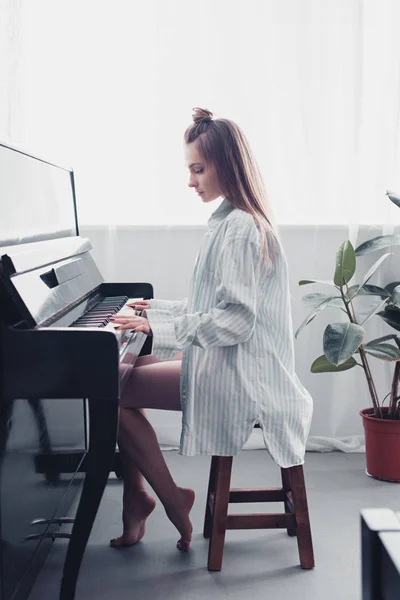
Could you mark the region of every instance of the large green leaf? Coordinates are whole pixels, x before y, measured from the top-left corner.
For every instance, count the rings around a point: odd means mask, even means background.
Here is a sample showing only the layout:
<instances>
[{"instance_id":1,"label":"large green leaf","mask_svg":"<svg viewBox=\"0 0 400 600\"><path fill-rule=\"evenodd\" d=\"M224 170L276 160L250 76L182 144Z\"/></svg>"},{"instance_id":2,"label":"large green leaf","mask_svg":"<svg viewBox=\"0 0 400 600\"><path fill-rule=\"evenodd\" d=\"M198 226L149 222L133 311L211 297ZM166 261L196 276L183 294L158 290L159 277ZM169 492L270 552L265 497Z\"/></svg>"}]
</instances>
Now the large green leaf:
<instances>
[{"instance_id":1,"label":"large green leaf","mask_svg":"<svg viewBox=\"0 0 400 600\"><path fill-rule=\"evenodd\" d=\"M308 280L300 280L298 283L299 286L316 283L320 284L324 284L332 286L334 286L334 284L332 281L326 280L310 280L306 279Z\"/></svg>"},{"instance_id":2,"label":"large green leaf","mask_svg":"<svg viewBox=\"0 0 400 600\"><path fill-rule=\"evenodd\" d=\"M385 287L385 288L369 284L365 284L361 289L359 285L356 284L349 287L345 295L346 299L350 298L351 300L356 294L363 295L375 295L379 296L383 299L391 296L391 292Z\"/></svg>"},{"instance_id":3,"label":"large green leaf","mask_svg":"<svg viewBox=\"0 0 400 600\"><path fill-rule=\"evenodd\" d=\"M362 282L358 287L358 291L357 289L352 295L352 298L354 298L369 280L385 259L393 253L386 253L380 257L368 271L364 278Z\"/></svg>"},{"instance_id":4,"label":"large green leaf","mask_svg":"<svg viewBox=\"0 0 400 600\"><path fill-rule=\"evenodd\" d=\"M400 342L400 338L395 334L389 334L373 340L372 340L365 345L363 346L365 347L371 345L376 345L388 340L395 339L397 338Z\"/></svg>"},{"instance_id":5,"label":"large green leaf","mask_svg":"<svg viewBox=\"0 0 400 600\"><path fill-rule=\"evenodd\" d=\"M329 303L329 307L337 308L341 308L347 315L347 312L344 307L345 307L345 304L342 298L343 297L334 297Z\"/></svg>"},{"instance_id":6,"label":"large green leaf","mask_svg":"<svg viewBox=\"0 0 400 600\"><path fill-rule=\"evenodd\" d=\"M384 311L378 312L377 315L383 319L386 323L398 331L400 331L400 310L391 308L392 307L386 307Z\"/></svg>"},{"instance_id":7,"label":"large green leaf","mask_svg":"<svg viewBox=\"0 0 400 600\"><path fill-rule=\"evenodd\" d=\"M301 324L297 330L295 334L295 338L296 340L298 336L302 329L313 320L318 313L328 306L329 302L329 296L328 299L320 303L311 314L306 317Z\"/></svg>"},{"instance_id":8,"label":"large green leaf","mask_svg":"<svg viewBox=\"0 0 400 600\"><path fill-rule=\"evenodd\" d=\"M392 294L392 300L393 304L399 308L400 308L400 285L394 288Z\"/></svg>"},{"instance_id":9,"label":"large green leaf","mask_svg":"<svg viewBox=\"0 0 400 600\"><path fill-rule=\"evenodd\" d=\"M362 342L365 332L361 326L353 323L335 323L327 326L324 332L323 339L323 347L324 353L328 360L334 364L339 365L347 360L351 357Z\"/></svg>"},{"instance_id":10,"label":"large green leaf","mask_svg":"<svg viewBox=\"0 0 400 600\"><path fill-rule=\"evenodd\" d=\"M400 360L400 351L398 347L391 344L384 344L386 343L378 344L374 344L370 343L364 346L364 351L369 354L373 356L382 360L391 361L395 361Z\"/></svg>"},{"instance_id":11,"label":"large green leaf","mask_svg":"<svg viewBox=\"0 0 400 600\"><path fill-rule=\"evenodd\" d=\"M386 194L389 198L396 206L400 207L400 196L397 194L388 190L387 189Z\"/></svg>"},{"instance_id":12,"label":"large green leaf","mask_svg":"<svg viewBox=\"0 0 400 600\"><path fill-rule=\"evenodd\" d=\"M362 325L373 316L378 313L383 306L388 302L388 299L387 298L381 302L371 310L371 312L365 316L366 317L361 320L357 319L357 320L360 325Z\"/></svg>"},{"instance_id":13,"label":"large green leaf","mask_svg":"<svg viewBox=\"0 0 400 600\"><path fill-rule=\"evenodd\" d=\"M339 299L343 306L343 299L339 296L334 296L322 293L315 292L317 293L311 293L307 294L302 297L302 301L309 307L313 308L317 308L320 304L327 301L329 303L334 299Z\"/></svg>"},{"instance_id":14,"label":"large green leaf","mask_svg":"<svg viewBox=\"0 0 400 600\"><path fill-rule=\"evenodd\" d=\"M366 241L356 248L355 253L356 256L360 256L395 245L400 245L400 234L394 234L390 235L378 236Z\"/></svg>"},{"instance_id":15,"label":"large green leaf","mask_svg":"<svg viewBox=\"0 0 400 600\"><path fill-rule=\"evenodd\" d=\"M336 259L336 267L334 277L334 284L337 286L342 286L349 282L353 276L356 268L356 259L353 246L349 240L345 240L340 246L337 252Z\"/></svg>"},{"instance_id":16,"label":"large green leaf","mask_svg":"<svg viewBox=\"0 0 400 600\"><path fill-rule=\"evenodd\" d=\"M400 281L394 281L396 282L392 282L386 285L385 284L385 289L387 290L390 295L392 295L393 292L396 287L400 285Z\"/></svg>"},{"instance_id":17,"label":"large green leaf","mask_svg":"<svg viewBox=\"0 0 400 600\"><path fill-rule=\"evenodd\" d=\"M367 297L369 299L373 299L374 301L366 303L364 301L366 297L357 297L352 301L352 308L355 314L355 322L360 325L361 325L366 318L370 315L383 309L382 303L381 299L375 296L371 296ZM387 302L390 299L386 299Z\"/></svg>"},{"instance_id":18,"label":"large green leaf","mask_svg":"<svg viewBox=\"0 0 400 600\"><path fill-rule=\"evenodd\" d=\"M338 372L348 370L352 368L358 364L353 357L350 358L346 361L337 366L333 364L327 359L325 355L322 355L315 360L311 366L311 373Z\"/></svg>"}]
</instances>

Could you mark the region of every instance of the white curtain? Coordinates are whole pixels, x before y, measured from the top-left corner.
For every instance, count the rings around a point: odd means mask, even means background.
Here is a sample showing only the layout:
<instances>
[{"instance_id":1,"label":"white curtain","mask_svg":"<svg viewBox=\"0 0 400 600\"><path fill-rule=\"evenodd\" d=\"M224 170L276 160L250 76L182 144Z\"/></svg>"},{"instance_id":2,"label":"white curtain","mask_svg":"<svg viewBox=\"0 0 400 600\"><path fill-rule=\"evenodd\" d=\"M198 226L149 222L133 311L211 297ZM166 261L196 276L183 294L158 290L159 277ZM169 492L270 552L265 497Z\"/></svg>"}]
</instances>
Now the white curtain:
<instances>
[{"instance_id":1,"label":"white curtain","mask_svg":"<svg viewBox=\"0 0 400 600\"><path fill-rule=\"evenodd\" d=\"M326 224L389 223L398 216L394 207L381 198L386 189L400 189L400 50L398 42L399 0L204 0L200 5L182 0L67 0L3 1L2 21L9 16L8 64L10 91L8 123L1 122L0 138L72 165L76 172L81 223L90 224L203 224L207 211L186 188L182 135L191 118L191 107L200 105L240 123L252 143L280 224Z\"/></svg>"},{"instance_id":2,"label":"white curtain","mask_svg":"<svg viewBox=\"0 0 400 600\"><path fill-rule=\"evenodd\" d=\"M115 0L111 3L100 0L0 0L0 139L56 162L74 166L80 223L93 240L99 265L107 280L148 280L154 282L157 297L178 298L186 291L192 262L206 221L214 206L203 206L188 188L183 152L183 131L190 124L192 107L201 106L240 123L255 151L285 242L292 275L293 316L296 327L305 315L296 281L304 277L328 279L333 275L335 249L348 236L355 245L370 236L393 232L400 213L384 196L386 188L400 191L400 47L398 43L399 0L204 0L201 4L178 0ZM309 367L322 341L324 314L319 325L313 323L296 344L299 377L312 391L316 407L312 433L316 448L323 437L322 447L362 448L362 431L356 411L369 403L364 380L355 370L336 375L310 376ZM377 375L383 390L390 383L388 365L376 364ZM392 261L393 278L388 267L379 274L383 284L396 277ZM371 327L385 331L385 324L376 321Z\"/></svg>"}]
</instances>

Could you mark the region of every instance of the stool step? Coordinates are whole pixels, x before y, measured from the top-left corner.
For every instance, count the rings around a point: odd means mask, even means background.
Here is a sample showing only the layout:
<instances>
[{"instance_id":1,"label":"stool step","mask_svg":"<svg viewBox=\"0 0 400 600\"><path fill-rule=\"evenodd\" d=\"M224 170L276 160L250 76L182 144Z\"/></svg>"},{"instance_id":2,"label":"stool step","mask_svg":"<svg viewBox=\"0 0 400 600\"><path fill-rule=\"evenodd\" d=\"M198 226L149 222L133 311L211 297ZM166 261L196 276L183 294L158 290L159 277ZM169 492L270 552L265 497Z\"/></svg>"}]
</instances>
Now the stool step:
<instances>
[{"instance_id":1,"label":"stool step","mask_svg":"<svg viewBox=\"0 0 400 600\"><path fill-rule=\"evenodd\" d=\"M229 495L229 503L258 502L285 502L288 498L287 493L281 488L249 488L251 489L242 488L240 489L231 489Z\"/></svg>"},{"instance_id":2,"label":"stool step","mask_svg":"<svg viewBox=\"0 0 400 600\"><path fill-rule=\"evenodd\" d=\"M253 489L249 490L243 489L231 489L229 496L229 503L236 503L275 502L282 501L285 503L286 513L268 513L272 515L277 514L287 518L294 515L294 509L291 492L286 493L282 490L272 490L270 488L266 490L261 489L257 490ZM207 503L209 512L211 518L214 513L215 493L211 492L209 495ZM281 527L285 528L286 524Z\"/></svg>"},{"instance_id":3,"label":"stool step","mask_svg":"<svg viewBox=\"0 0 400 600\"><path fill-rule=\"evenodd\" d=\"M287 529L296 529L296 522L295 515L287 513L273 513L267 514L249 514L227 515L226 526L226 530L249 529L274 529L278 528Z\"/></svg>"}]
</instances>

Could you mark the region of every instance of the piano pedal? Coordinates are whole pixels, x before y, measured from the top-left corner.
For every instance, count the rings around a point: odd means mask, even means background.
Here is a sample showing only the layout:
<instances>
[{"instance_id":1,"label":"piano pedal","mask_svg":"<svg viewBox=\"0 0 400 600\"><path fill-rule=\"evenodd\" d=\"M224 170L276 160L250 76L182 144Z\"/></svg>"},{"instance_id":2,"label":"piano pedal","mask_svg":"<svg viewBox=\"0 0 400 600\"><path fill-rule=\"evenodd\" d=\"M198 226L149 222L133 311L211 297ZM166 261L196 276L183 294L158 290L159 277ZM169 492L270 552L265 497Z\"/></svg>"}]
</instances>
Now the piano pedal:
<instances>
[{"instance_id":1,"label":"piano pedal","mask_svg":"<svg viewBox=\"0 0 400 600\"><path fill-rule=\"evenodd\" d=\"M25 537L25 541L28 541L46 538L51 538L53 542L57 539L69 539L72 534L67 532L62 532L48 531L44 533L35 534L31 534ZM51 519L39 518L34 520L29 524L32 526L41 525L56 524L60 526L64 524L72 524L75 522L75 518L64 517L58 517L60 518Z\"/></svg>"},{"instance_id":2,"label":"piano pedal","mask_svg":"<svg viewBox=\"0 0 400 600\"><path fill-rule=\"evenodd\" d=\"M64 538L68 539L71 538L71 533L49 532L47 532L43 534L31 534L25 537L25 541L29 541L34 540L46 538L51 538L53 542L57 539Z\"/></svg>"},{"instance_id":3,"label":"piano pedal","mask_svg":"<svg viewBox=\"0 0 400 600\"><path fill-rule=\"evenodd\" d=\"M61 518L49 519L44 519L42 518L36 519L31 522L31 526L33 526L45 524L49 524L53 523L58 525L74 523L76 519L72 518L64 517L59 517Z\"/></svg>"}]
</instances>

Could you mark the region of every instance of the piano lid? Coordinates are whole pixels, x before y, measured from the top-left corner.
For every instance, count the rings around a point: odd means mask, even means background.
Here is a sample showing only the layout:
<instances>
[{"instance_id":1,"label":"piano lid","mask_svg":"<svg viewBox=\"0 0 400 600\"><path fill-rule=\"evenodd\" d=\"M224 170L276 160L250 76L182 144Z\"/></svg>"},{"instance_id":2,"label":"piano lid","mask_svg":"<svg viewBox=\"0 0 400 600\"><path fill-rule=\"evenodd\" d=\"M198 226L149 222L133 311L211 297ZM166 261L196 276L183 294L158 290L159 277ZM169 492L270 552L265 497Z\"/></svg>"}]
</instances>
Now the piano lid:
<instances>
[{"instance_id":1,"label":"piano lid","mask_svg":"<svg viewBox=\"0 0 400 600\"><path fill-rule=\"evenodd\" d=\"M74 181L73 170L58 166L0 142L0 246L6 246L56 238L61 238L78 235Z\"/></svg>"},{"instance_id":2,"label":"piano lid","mask_svg":"<svg viewBox=\"0 0 400 600\"><path fill-rule=\"evenodd\" d=\"M64 256L60 256L60 260L53 261L48 265L48 260L44 263L37 262L35 266L28 270L17 271L9 276L9 284L15 289L37 325L50 324L86 298L90 298L104 280L88 250L82 252L82 247L76 246L74 254L63 252ZM57 240L49 240L41 243L44 247L39 251L45 254L46 246L54 246ZM25 264L36 255L33 247L31 257L28 252ZM18 254L11 259L17 263ZM85 242L82 238L72 238L71 240L79 240ZM0 262L0 267L4 262L4 255Z\"/></svg>"},{"instance_id":3,"label":"piano lid","mask_svg":"<svg viewBox=\"0 0 400 600\"><path fill-rule=\"evenodd\" d=\"M8 275L10 276L16 273L20 273L34 269L40 266L46 266L64 259L78 255L88 251L92 249L92 245L89 239L76 236L23 244L2 247L0 246L0 258Z\"/></svg>"}]
</instances>

